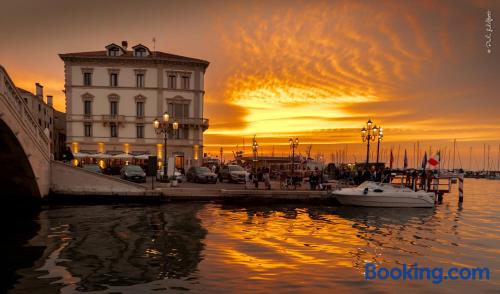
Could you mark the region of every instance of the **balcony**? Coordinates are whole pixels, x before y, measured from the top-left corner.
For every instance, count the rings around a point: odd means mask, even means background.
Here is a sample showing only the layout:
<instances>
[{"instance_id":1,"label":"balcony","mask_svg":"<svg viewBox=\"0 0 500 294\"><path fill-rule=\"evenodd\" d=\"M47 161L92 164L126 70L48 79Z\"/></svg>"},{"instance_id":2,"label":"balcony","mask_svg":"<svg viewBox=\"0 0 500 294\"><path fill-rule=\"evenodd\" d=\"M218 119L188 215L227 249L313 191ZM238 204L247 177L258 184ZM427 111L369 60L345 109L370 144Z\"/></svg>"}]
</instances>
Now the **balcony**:
<instances>
[{"instance_id":1,"label":"balcony","mask_svg":"<svg viewBox=\"0 0 500 294\"><path fill-rule=\"evenodd\" d=\"M125 121L125 116L123 115L102 115L102 121L104 126L105 126L110 123L115 123L118 125L123 124Z\"/></svg>"},{"instance_id":2,"label":"balcony","mask_svg":"<svg viewBox=\"0 0 500 294\"><path fill-rule=\"evenodd\" d=\"M180 125L191 127L200 127L204 130L208 129L209 124L209 120L204 118L173 118L173 120L177 121L179 124Z\"/></svg>"}]
</instances>

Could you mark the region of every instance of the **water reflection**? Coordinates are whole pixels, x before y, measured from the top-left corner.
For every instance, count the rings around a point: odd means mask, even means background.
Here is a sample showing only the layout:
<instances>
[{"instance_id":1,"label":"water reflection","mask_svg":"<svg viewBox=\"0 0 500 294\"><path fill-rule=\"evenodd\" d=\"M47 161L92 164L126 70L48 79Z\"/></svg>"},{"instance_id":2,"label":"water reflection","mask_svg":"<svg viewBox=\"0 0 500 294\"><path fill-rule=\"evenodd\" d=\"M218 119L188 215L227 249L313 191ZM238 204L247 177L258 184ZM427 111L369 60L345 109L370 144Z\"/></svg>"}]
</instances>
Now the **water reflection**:
<instances>
[{"instance_id":1,"label":"water reflection","mask_svg":"<svg viewBox=\"0 0 500 294\"><path fill-rule=\"evenodd\" d=\"M83 209L79 207L48 211L48 217L53 236L59 238L59 247L51 253L44 266L39 269L50 272L45 277L52 278L60 275L60 283L77 287L66 287L64 291L92 291L108 289L110 287L140 284L163 279L177 279L190 277L196 271L198 264L202 259L203 241L207 232L200 224L200 220L195 216L203 204L187 204L150 207L114 207L98 206Z\"/></svg>"},{"instance_id":2,"label":"water reflection","mask_svg":"<svg viewBox=\"0 0 500 294\"><path fill-rule=\"evenodd\" d=\"M363 274L365 262L370 261L389 267L401 264L446 267L454 266L489 267L494 278L500 273L498 244L500 233L498 199L498 184L478 180L475 187L472 182L465 187L466 198L463 207L457 206L456 195L446 195L444 204L431 209L360 208L298 205L274 205L270 206L224 205L209 203L184 203L155 206L86 206L53 208L42 212L37 223L18 229L27 231L29 239L40 223L38 234L28 242L29 247L46 246L43 256L34 262L32 267L17 271L22 276L11 293L71 293L81 291L103 293L150 293L154 291L170 291L252 293L268 292L285 293L375 292L380 293L437 291L436 285L422 281L365 281ZM471 286L479 292L495 291L500 287L500 282L493 280L487 281L442 282L441 288L453 293L468 290ZM23 248L13 248L13 253L25 252Z\"/></svg>"},{"instance_id":3,"label":"water reflection","mask_svg":"<svg viewBox=\"0 0 500 294\"><path fill-rule=\"evenodd\" d=\"M23 210L19 209L19 211L6 211L2 210L2 238L3 244L0 257L2 261L2 266L4 270L2 277L2 281L0 284L0 293L5 293L14 287L15 283L24 278L17 271L24 268L31 268L35 263L43 254L46 246L26 246L29 240L33 238L40 230L40 226L37 222L39 212L30 210L25 214Z\"/></svg>"}]
</instances>

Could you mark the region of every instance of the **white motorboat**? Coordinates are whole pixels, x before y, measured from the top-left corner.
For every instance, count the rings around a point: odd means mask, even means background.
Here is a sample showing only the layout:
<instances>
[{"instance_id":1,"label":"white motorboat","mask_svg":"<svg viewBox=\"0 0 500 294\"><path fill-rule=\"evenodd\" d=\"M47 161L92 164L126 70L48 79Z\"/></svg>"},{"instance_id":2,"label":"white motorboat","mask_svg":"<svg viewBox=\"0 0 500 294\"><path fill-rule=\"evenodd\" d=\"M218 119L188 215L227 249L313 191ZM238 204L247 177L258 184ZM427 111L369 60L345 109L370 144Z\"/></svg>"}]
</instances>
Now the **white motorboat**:
<instances>
[{"instance_id":1,"label":"white motorboat","mask_svg":"<svg viewBox=\"0 0 500 294\"><path fill-rule=\"evenodd\" d=\"M367 181L354 188L344 188L330 193L343 205L347 205L373 207L434 207L435 201L435 194L431 192L426 192L422 190L418 191L414 191L409 188L398 186L388 183L382 183Z\"/></svg>"}]
</instances>

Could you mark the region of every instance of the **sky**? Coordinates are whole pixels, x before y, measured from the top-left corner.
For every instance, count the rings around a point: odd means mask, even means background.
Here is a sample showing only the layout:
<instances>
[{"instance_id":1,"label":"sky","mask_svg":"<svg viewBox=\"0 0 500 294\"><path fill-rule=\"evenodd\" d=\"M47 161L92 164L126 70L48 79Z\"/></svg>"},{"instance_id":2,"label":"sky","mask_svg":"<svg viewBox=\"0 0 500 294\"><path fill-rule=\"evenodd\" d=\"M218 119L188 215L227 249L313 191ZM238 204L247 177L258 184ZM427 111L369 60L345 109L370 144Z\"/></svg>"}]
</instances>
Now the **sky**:
<instances>
[{"instance_id":1,"label":"sky","mask_svg":"<svg viewBox=\"0 0 500 294\"><path fill-rule=\"evenodd\" d=\"M487 165L489 148L490 166L497 166L500 154L500 49L497 25L500 12L500 1L147 1L50 1L17 0L3 3L0 12L0 64L4 66L18 86L34 92L34 82L43 83L46 94L54 95L56 108L64 111L64 72L59 53L103 50L105 45L128 40L130 44L142 43L153 49L152 38L156 38L155 50L204 59L210 61L205 80L205 117L210 118L210 127L204 134L205 151L215 156L223 146L224 158L230 159L232 152L242 148L249 154L252 137L256 135L262 155L289 155L288 139L298 137L300 142L298 153L305 154L311 147L311 156L337 162L342 152L344 161L363 161L366 156L366 145L361 141L360 130L369 118L385 129L381 148L382 159L386 161L391 148L401 166L405 148L411 164L417 164L424 152L449 154L456 138L456 166L479 169ZM491 54L487 52L485 22L488 10L492 12L493 26Z\"/></svg>"}]
</instances>

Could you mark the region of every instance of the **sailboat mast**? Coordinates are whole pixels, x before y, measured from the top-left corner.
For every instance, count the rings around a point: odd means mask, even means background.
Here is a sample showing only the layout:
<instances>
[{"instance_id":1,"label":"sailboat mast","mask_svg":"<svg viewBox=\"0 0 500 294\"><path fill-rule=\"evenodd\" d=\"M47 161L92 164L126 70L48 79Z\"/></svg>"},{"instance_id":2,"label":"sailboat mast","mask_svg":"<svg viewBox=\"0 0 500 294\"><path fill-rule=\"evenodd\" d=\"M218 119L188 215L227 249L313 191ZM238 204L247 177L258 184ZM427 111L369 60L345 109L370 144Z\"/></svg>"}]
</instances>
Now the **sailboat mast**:
<instances>
[{"instance_id":1,"label":"sailboat mast","mask_svg":"<svg viewBox=\"0 0 500 294\"><path fill-rule=\"evenodd\" d=\"M454 139L453 148L453 160L452 171L456 170L455 169L455 159L456 151L455 153L456 147L456 139Z\"/></svg>"},{"instance_id":2,"label":"sailboat mast","mask_svg":"<svg viewBox=\"0 0 500 294\"><path fill-rule=\"evenodd\" d=\"M469 150L469 170L471 171L472 170L471 165L472 146L471 146Z\"/></svg>"}]
</instances>

